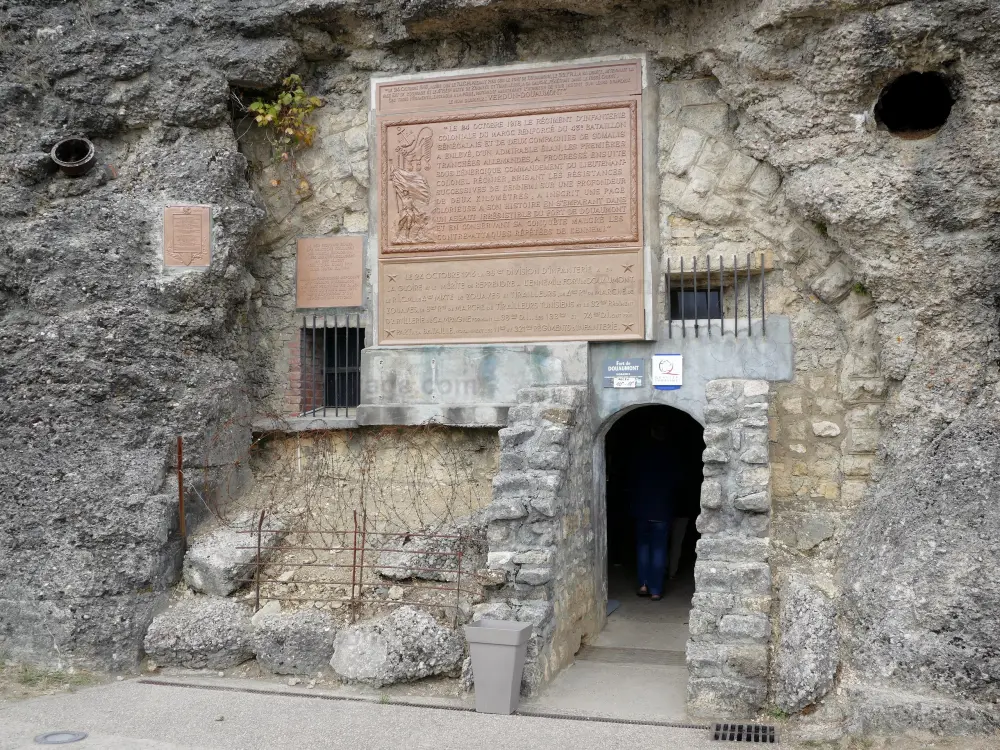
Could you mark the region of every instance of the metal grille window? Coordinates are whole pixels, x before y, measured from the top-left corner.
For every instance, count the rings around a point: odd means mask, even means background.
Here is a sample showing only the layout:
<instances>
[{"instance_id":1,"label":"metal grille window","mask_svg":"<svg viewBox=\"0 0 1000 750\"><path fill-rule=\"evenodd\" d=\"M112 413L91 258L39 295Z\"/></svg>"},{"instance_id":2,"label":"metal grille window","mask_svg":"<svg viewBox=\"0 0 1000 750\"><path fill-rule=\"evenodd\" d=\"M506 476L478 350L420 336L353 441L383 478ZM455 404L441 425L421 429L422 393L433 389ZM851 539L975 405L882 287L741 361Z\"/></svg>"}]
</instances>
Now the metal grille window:
<instances>
[{"instance_id":1,"label":"metal grille window","mask_svg":"<svg viewBox=\"0 0 1000 750\"><path fill-rule=\"evenodd\" d=\"M302 414L318 416L335 416L350 415L351 411L360 404L360 376L361 352L365 345L365 329L360 326L360 314L349 314L332 319L318 316L304 317L301 329L301 398L300 409Z\"/></svg>"},{"instance_id":2,"label":"metal grille window","mask_svg":"<svg viewBox=\"0 0 1000 750\"><path fill-rule=\"evenodd\" d=\"M687 321L694 321L690 331L696 338L704 333L709 336L731 334L737 337L744 335L766 335L766 292L765 272L771 269L769 254L747 255L744 260L733 255L731 262L722 256L690 257L686 265L685 258L665 258L664 290L666 294L664 314L668 337L675 336L674 321L678 323L678 332L683 337L689 335Z\"/></svg>"}]
</instances>

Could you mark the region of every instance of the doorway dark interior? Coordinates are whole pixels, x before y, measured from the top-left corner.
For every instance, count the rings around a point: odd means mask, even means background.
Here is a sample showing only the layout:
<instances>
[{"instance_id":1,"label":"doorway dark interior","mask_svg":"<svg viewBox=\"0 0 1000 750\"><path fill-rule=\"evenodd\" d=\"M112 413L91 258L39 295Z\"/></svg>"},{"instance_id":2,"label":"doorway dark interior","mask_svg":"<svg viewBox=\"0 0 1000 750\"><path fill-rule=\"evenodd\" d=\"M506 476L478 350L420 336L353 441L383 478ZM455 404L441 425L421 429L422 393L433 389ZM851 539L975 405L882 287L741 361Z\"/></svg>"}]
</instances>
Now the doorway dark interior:
<instances>
[{"instance_id":1,"label":"doorway dark interior","mask_svg":"<svg viewBox=\"0 0 1000 750\"><path fill-rule=\"evenodd\" d=\"M641 616L644 621L653 618L686 625L694 588L695 545L699 536L695 525L700 506L704 443L702 426L688 414L677 409L659 405L642 407L625 414L608 432L605 439L608 576L609 609L620 601L622 616ZM668 513L672 518L666 535L667 549L662 602L638 597L637 528L637 517L649 514L649 493L665 494ZM655 648L656 644L635 644L637 648ZM661 505L661 500L655 500L652 505Z\"/></svg>"}]
</instances>

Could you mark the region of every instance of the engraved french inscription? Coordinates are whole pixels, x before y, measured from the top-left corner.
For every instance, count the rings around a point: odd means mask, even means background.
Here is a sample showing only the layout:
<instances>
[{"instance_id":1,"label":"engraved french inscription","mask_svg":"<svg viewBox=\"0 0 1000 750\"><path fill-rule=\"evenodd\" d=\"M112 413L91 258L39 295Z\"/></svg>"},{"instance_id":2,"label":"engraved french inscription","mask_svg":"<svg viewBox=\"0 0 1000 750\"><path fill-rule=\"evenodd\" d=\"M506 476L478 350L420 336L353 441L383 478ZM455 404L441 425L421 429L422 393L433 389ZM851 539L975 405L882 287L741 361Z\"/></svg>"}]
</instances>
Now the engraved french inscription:
<instances>
[{"instance_id":1,"label":"engraved french inscription","mask_svg":"<svg viewBox=\"0 0 1000 750\"><path fill-rule=\"evenodd\" d=\"M505 255L459 260L394 260L381 263L380 270L379 344L455 343L505 341L584 340L642 339L643 332L642 277L642 250L561 254Z\"/></svg>"},{"instance_id":2,"label":"engraved french inscription","mask_svg":"<svg viewBox=\"0 0 1000 750\"><path fill-rule=\"evenodd\" d=\"M363 237L355 235L329 237L301 238L297 241L296 286L296 307L301 308L318 308L360 306L362 302Z\"/></svg>"},{"instance_id":3,"label":"engraved french inscription","mask_svg":"<svg viewBox=\"0 0 1000 750\"><path fill-rule=\"evenodd\" d=\"M477 75L443 77L432 79L377 83L376 113L380 115L397 114L414 111L431 111L446 108L515 105L639 94L641 90L641 64L637 59L604 63L592 63L568 66Z\"/></svg>"},{"instance_id":4,"label":"engraved french inscription","mask_svg":"<svg viewBox=\"0 0 1000 750\"><path fill-rule=\"evenodd\" d=\"M435 117L382 119L380 125L381 250L383 254L452 251L515 250L641 244L640 143L638 98L522 111L477 112Z\"/></svg>"},{"instance_id":5,"label":"engraved french inscription","mask_svg":"<svg viewBox=\"0 0 1000 750\"><path fill-rule=\"evenodd\" d=\"M202 205L186 205L184 206L165 206L164 211L163 247L165 267L209 267L211 258L211 207Z\"/></svg>"}]
</instances>

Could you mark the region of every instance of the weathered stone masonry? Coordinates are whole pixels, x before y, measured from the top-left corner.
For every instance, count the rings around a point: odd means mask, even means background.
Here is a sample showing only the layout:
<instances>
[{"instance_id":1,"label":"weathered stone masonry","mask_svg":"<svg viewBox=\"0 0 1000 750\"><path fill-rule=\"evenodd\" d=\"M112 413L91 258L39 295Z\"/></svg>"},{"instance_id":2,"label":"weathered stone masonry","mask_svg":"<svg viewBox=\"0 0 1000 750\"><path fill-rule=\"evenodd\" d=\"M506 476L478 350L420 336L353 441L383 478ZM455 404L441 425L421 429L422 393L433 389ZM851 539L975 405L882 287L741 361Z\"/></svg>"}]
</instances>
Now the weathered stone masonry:
<instances>
[{"instance_id":1,"label":"weathered stone masonry","mask_svg":"<svg viewBox=\"0 0 1000 750\"><path fill-rule=\"evenodd\" d=\"M687 657L691 676L688 684L689 708L697 714L755 715L766 702L771 598L771 572L768 564L770 507L768 452L769 384L763 381L715 380L706 386L704 474L698 529L702 535L698 544L695 571L696 591L692 606Z\"/></svg>"},{"instance_id":2,"label":"weathered stone masonry","mask_svg":"<svg viewBox=\"0 0 1000 750\"><path fill-rule=\"evenodd\" d=\"M494 502L487 508L489 553L488 567L503 574L489 603L475 607L475 618L504 616L535 623L530 648L522 688L530 693L571 662L584 637L597 635L603 602L598 601L594 585L594 534L590 519L591 444L585 386L521 389L517 404L509 410L509 425L500 431L501 454L500 470L494 481Z\"/></svg>"}]
</instances>

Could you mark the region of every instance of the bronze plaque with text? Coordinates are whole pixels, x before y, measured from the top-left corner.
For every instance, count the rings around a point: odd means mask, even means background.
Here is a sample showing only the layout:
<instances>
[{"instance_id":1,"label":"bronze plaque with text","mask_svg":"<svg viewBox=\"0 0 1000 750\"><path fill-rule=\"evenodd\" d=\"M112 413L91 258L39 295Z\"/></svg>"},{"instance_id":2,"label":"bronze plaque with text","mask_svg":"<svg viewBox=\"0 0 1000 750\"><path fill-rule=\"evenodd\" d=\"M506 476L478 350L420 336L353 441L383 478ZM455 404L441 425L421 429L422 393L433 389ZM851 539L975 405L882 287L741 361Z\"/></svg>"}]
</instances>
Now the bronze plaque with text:
<instances>
[{"instance_id":1,"label":"bronze plaque with text","mask_svg":"<svg viewBox=\"0 0 1000 750\"><path fill-rule=\"evenodd\" d=\"M163 247L165 267L178 268L189 267L202 268L210 266L211 256L211 206L199 205L187 205L183 206L165 206L164 211Z\"/></svg>"},{"instance_id":2,"label":"bronze plaque with text","mask_svg":"<svg viewBox=\"0 0 1000 750\"><path fill-rule=\"evenodd\" d=\"M319 308L360 306L362 302L363 237L354 235L328 237L300 238L297 243L296 278L296 308Z\"/></svg>"},{"instance_id":3,"label":"bronze plaque with text","mask_svg":"<svg viewBox=\"0 0 1000 750\"><path fill-rule=\"evenodd\" d=\"M451 259L429 260L396 260L380 265L380 343L459 343L508 341L585 340L614 340L642 338L643 329L642 250L633 249L603 252L490 256L457 263Z\"/></svg>"},{"instance_id":4,"label":"bronze plaque with text","mask_svg":"<svg viewBox=\"0 0 1000 750\"><path fill-rule=\"evenodd\" d=\"M639 163L641 155L637 98L629 100L529 110L382 120L380 126L381 246L383 253L493 250L501 248L523 249L641 243Z\"/></svg>"},{"instance_id":5,"label":"bronze plaque with text","mask_svg":"<svg viewBox=\"0 0 1000 750\"><path fill-rule=\"evenodd\" d=\"M376 82L376 193L378 200L379 344L510 342L516 341L641 339L644 335L642 148L642 68L639 60L629 59L473 74L447 75Z\"/></svg>"}]
</instances>

